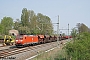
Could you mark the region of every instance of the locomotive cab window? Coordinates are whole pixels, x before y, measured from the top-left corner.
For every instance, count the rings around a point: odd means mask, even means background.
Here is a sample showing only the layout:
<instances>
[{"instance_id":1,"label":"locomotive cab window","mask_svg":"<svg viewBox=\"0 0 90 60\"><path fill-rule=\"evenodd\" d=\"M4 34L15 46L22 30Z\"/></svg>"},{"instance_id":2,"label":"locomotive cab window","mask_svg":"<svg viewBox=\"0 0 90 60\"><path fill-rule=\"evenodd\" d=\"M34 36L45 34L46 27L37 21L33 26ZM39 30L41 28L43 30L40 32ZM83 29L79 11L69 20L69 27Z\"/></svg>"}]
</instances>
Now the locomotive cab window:
<instances>
[{"instance_id":1,"label":"locomotive cab window","mask_svg":"<svg viewBox=\"0 0 90 60\"><path fill-rule=\"evenodd\" d=\"M23 38L23 36L17 36L16 39L18 39L22 40Z\"/></svg>"},{"instance_id":2,"label":"locomotive cab window","mask_svg":"<svg viewBox=\"0 0 90 60\"><path fill-rule=\"evenodd\" d=\"M26 40L26 37L25 38Z\"/></svg>"}]
</instances>

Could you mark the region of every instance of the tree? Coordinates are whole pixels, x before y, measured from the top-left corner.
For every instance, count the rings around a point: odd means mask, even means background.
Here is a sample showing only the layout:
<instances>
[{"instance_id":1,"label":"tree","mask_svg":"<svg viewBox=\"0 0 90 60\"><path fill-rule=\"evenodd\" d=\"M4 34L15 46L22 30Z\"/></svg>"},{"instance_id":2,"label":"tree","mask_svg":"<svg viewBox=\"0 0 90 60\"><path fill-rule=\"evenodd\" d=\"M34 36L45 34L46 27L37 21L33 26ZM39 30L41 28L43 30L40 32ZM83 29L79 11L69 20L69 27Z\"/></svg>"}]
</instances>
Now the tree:
<instances>
[{"instance_id":1,"label":"tree","mask_svg":"<svg viewBox=\"0 0 90 60\"><path fill-rule=\"evenodd\" d=\"M38 27L40 28L42 34L49 34L50 35L53 31L53 26L50 18L49 17L44 15L40 13L38 13L37 16ZM44 28L45 28L45 29L44 30Z\"/></svg>"},{"instance_id":2,"label":"tree","mask_svg":"<svg viewBox=\"0 0 90 60\"><path fill-rule=\"evenodd\" d=\"M14 21L14 29L19 30L19 27L23 26L22 25L19 19L16 19L15 23Z\"/></svg>"},{"instance_id":3,"label":"tree","mask_svg":"<svg viewBox=\"0 0 90 60\"><path fill-rule=\"evenodd\" d=\"M77 36L78 32L76 28L73 28L71 32L71 36L74 38Z\"/></svg>"},{"instance_id":4,"label":"tree","mask_svg":"<svg viewBox=\"0 0 90 60\"><path fill-rule=\"evenodd\" d=\"M24 26L20 26L22 27L19 27L19 33L22 34L30 34L31 33L28 27Z\"/></svg>"},{"instance_id":5,"label":"tree","mask_svg":"<svg viewBox=\"0 0 90 60\"><path fill-rule=\"evenodd\" d=\"M23 30L23 31L25 30L23 28L27 27L29 29L25 31L30 31L31 34L42 34L40 33L45 34L49 34L49 35L53 32L53 28L51 20L48 16L42 15L44 14L39 13L36 15L33 10L28 10L25 8L23 8L21 16L21 21L22 27L21 25L22 30L18 29L21 31ZM29 32L23 32L27 34ZM16 24L17 26L17 23L15 23ZM17 28L16 26L14 27ZM44 30L44 28L45 28L45 29Z\"/></svg>"},{"instance_id":6,"label":"tree","mask_svg":"<svg viewBox=\"0 0 90 60\"><path fill-rule=\"evenodd\" d=\"M65 33L60 34L63 36L65 36Z\"/></svg>"},{"instance_id":7,"label":"tree","mask_svg":"<svg viewBox=\"0 0 90 60\"><path fill-rule=\"evenodd\" d=\"M79 23L78 22L76 26L78 29L79 34L80 32L81 28L80 30L81 24Z\"/></svg>"},{"instance_id":8,"label":"tree","mask_svg":"<svg viewBox=\"0 0 90 60\"><path fill-rule=\"evenodd\" d=\"M29 16L29 26L28 27L32 29L30 29L31 33L36 33L36 29L37 21L36 22L37 18L37 17L33 10L28 10Z\"/></svg>"},{"instance_id":9,"label":"tree","mask_svg":"<svg viewBox=\"0 0 90 60\"><path fill-rule=\"evenodd\" d=\"M8 34L8 31L13 28L13 19L10 17L3 17L3 19L1 19L1 25L2 25L4 30L4 34Z\"/></svg>"},{"instance_id":10,"label":"tree","mask_svg":"<svg viewBox=\"0 0 90 60\"><path fill-rule=\"evenodd\" d=\"M25 8L23 8L21 16L21 20L22 26L28 26L29 22L29 17L28 10Z\"/></svg>"},{"instance_id":11,"label":"tree","mask_svg":"<svg viewBox=\"0 0 90 60\"><path fill-rule=\"evenodd\" d=\"M0 23L0 34L3 34L4 30L3 31L3 27Z\"/></svg>"},{"instance_id":12,"label":"tree","mask_svg":"<svg viewBox=\"0 0 90 60\"><path fill-rule=\"evenodd\" d=\"M84 32L89 32L89 28L84 24L82 22L81 26L81 30L79 31Z\"/></svg>"},{"instance_id":13,"label":"tree","mask_svg":"<svg viewBox=\"0 0 90 60\"><path fill-rule=\"evenodd\" d=\"M80 33L85 32L89 32L89 28L84 24L82 23L77 23L77 25L76 25L78 29L79 34Z\"/></svg>"}]
</instances>

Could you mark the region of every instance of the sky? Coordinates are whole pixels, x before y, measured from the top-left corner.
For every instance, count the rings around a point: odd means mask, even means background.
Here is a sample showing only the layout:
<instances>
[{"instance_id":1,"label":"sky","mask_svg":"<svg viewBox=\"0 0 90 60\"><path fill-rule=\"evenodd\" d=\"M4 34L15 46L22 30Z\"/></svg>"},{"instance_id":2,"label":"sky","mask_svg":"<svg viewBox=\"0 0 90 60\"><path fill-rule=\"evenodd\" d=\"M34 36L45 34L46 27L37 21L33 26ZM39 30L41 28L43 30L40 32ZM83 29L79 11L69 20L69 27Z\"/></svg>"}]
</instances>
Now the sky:
<instances>
[{"instance_id":1,"label":"sky","mask_svg":"<svg viewBox=\"0 0 90 60\"><path fill-rule=\"evenodd\" d=\"M46 15L50 17L52 22L52 23L57 23L58 19L58 14L59 16L59 21L60 25L59 25L60 27L58 28L63 29L67 29L68 27L68 23L69 25L70 30L75 27L76 27L76 24L79 23L83 23L90 28L90 23L89 25L90 21L89 23L90 17L90 0L0 0L0 21L3 17L7 16L8 18L8 16L13 18L14 20L19 19L20 19L22 11L23 8L27 8L29 10L33 10L36 14L39 13L43 13L41 14ZM62 30L61 29L62 33L67 33L67 30ZM54 30L57 30L57 27L56 29L57 25L55 24L54 25Z\"/></svg>"}]
</instances>

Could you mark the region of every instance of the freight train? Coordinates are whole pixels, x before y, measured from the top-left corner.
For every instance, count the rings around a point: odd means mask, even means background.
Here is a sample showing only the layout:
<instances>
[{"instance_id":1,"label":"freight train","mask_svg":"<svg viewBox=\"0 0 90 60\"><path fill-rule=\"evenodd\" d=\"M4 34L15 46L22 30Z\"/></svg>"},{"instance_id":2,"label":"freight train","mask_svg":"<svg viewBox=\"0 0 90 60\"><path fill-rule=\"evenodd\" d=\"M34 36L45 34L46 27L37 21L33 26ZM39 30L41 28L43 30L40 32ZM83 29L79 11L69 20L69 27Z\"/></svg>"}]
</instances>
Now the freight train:
<instances>
[{"instance_id":1,"label":"freight train","mask_svg":"<svg viewBox=\"0 0 90 60\"><path fill-rule=\"evenodd\" d=\"M55 36L43 35L20 35L16 37L15 45L18 47L21 46L32 45L46 43L53 42L57 41L57 36L53 35ZM67 36L59 36L59 38L58 36L59 40L67 39ZM71 37L70 36L70 38L71 38Z\"/></svg>"}]
</instances>

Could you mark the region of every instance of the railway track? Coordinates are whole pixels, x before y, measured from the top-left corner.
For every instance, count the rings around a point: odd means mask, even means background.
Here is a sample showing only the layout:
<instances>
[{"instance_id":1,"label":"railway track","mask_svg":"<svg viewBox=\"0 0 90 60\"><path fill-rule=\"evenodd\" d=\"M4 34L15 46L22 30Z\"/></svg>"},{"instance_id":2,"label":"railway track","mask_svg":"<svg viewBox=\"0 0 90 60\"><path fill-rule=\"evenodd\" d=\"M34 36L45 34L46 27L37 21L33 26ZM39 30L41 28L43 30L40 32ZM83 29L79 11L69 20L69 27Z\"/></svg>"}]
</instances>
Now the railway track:
<instances>
[{"instance_id":1,"label":"railway track","mask_svg":"<svg viewBox=\"0 0 90 60\"><path fill-rule=\"evenodd\" d=\"M14 48L12 49L6 49L0 50L0 58L3 58L9 56L11 52L16 51L14 50L18 50L18 48Z\"/></svg>"},{"instance_id":2,"label":"railway track","mask_svg":"<svg viewBox=\"0 0 90 60\"><path fill-rule=\"evenodd\" d=\"M21 54L22 55L23 53L25 53L25 52L29 52L30 54L29 54L29 57L32 56L38 53L41 53L41 52L45 51L51 48L57 46L57 43L56 42L51 42L52 43L40 44L40 45L36 45L36 46L29 46L29 47L25 47L25 48L12 48L12 49L3 49L3 50L0 50L0 59L7 59L7 58L9 59L12 58L16 60L19 60L20 58L19 58L19 54ZM25 59L28 58L28 57L24 57ZM16 56L16 55L18 55ZM49 47L49 48L48 47ZM25 55L25 54L24 54ZM26 54L27 55L27 54ZM12 57L13 56L13 57ZM9 57L9 58L8 57Z\"/></svg>"},{"instance_id":3,"label":"railway track","mask_svg":"<svg viewBox=\"0 0 90 60\"><path fill-rule=\"evenodd\" d=\"M37 45L35 46L31 46L23 48L18 49L20 48L8 49L0 50L0 59L5 59L10 56L18 54L29 51L33 52L31 53L33 54L34 52L37 53L39 52L37 51L41 52L44 47L45 48L45 49L43 50L48 50L46 48L45 47L48 45L50 45L48 46L52 45L49 43L48 42L46 46L46 44ZM54 44L53 43L53 45L54 45ZM42 48L42 49L41 50L41 48Z\"/></svg>"}]
</instances>

